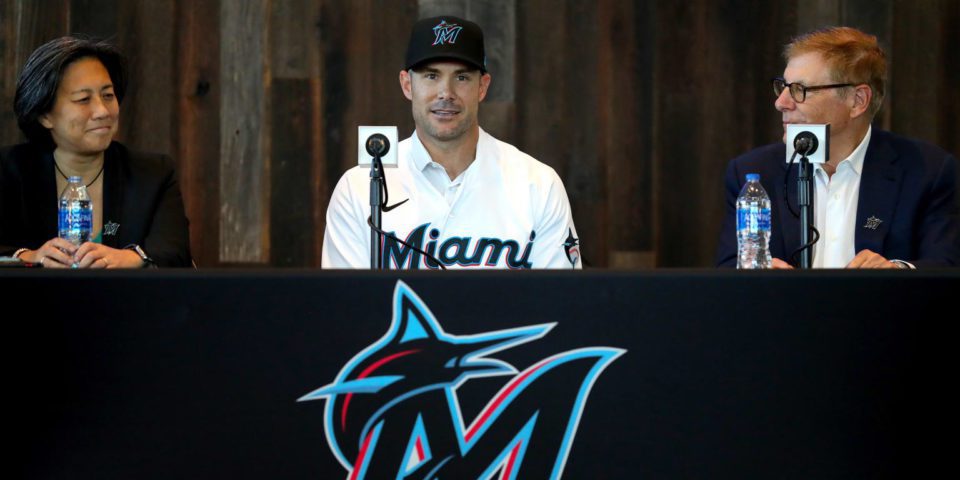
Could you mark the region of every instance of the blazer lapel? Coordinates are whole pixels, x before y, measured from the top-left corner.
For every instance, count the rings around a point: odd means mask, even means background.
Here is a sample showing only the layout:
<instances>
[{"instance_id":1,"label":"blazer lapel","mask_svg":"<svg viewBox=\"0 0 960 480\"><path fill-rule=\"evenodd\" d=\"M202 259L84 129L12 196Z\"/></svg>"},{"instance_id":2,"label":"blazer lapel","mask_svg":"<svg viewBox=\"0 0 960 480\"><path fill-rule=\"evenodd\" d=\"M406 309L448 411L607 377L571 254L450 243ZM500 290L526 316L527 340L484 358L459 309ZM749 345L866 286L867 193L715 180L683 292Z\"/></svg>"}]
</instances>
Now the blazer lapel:
<instances>
[{"instance_id":1,"label":"blazer lapel","mask_svg":"<svg viewBox=\"0 0 960 480\"><path fill-rule=\"evenodd\" d=\"M34 225L40 225L42 237L48 240L58 235L59 203L60 192L57 191L56 182L57 174L54 165L52 150L43 152L40 156L41 160L37 166L29 170L31 178L24 178L24 185L39 185L38 189L30 189L26 194L29 199L26 203L28 212L26 224L30 224L35 221L29 219L42 219Z\"/></svg>"},{"instance_id":2,"label":"blazer lapel","mask_svg":"<svg viewBox=\"0 0 960 480\"><path fill-rule=\"evenodd\" d=\"M865 157L862 174L859 195L855 228L855 248L857 252L866 249L879 253L883 252L884 239L888 231L898 199L903 172L897 164L897 154L883 136L882 132L875 131Z\"/></svg>"},{"instance_id":3,"label":"blazer lapel","mask_svg":"<svg viewBox=\"0 0 960 480\"><path fill-rule=\"evenodd\" d=\"M123 217L122 207L123 193L123 181L122 163L117 158L116 148L113 142L104 154L103 204L103 228L102 241L104 245L115 248L119 248L125 245L119 245L123 227L122 223Z\"/></svg>"}]
</instances>

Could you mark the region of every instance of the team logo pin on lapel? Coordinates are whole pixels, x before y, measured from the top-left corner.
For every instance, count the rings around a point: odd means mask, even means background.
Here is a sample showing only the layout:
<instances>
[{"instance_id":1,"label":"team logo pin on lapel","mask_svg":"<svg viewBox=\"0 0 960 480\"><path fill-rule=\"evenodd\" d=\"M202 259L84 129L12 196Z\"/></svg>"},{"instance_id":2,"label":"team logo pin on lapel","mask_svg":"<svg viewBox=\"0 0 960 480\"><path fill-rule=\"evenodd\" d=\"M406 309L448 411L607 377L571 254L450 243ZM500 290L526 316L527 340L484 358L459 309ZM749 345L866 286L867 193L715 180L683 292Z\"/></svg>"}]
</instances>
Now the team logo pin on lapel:
<instances>
[{"instance_id":1,"label":"team logo pin on lapel","mask_svg":"<svg viewBox=\"0 0 960 480\"><path fill-rule=\"evenodd\" d=\"M865 224L862 227L873 230L876 230L878 226L882 223L882 220L874 216L872 216L867 219Z\"/></svg>"},{"instance_id":2,"label":"team logo pin on lapel","mask_svg":"<svg viewBox=\"0 0 960 480\"><path fill-rule=\"evenodd\" d=\"M103 235L116 235L118 229L120 225L117 223L111 221L106 223L103 227Z\"/></svg>"}]
</instances>

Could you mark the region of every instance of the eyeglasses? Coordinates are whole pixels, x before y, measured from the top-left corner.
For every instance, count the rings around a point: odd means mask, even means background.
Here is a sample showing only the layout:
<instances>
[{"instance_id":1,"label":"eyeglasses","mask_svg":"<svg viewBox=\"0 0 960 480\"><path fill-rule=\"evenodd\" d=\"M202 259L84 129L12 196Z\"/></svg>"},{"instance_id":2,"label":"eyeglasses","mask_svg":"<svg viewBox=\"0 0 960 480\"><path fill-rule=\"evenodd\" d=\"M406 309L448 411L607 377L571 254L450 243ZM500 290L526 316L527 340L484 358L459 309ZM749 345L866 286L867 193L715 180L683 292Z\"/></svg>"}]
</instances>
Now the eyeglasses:
<instances>
[{"instance_id":1,"label":"eyeglasses","mask_svg":"<svg viewBox=\"0 0 960 480\"><path fill-rule=\"evenodd\" d=\"M804 103L807 92L824 89L848 87L855 85L849 83L814 86L805 86L799 83L787 83L785 79L781 77L776 77L771 80L775 94L778 98L785 88L789 88L790 94L793 100L798 103Z\"/></svg>"}]
</instances>

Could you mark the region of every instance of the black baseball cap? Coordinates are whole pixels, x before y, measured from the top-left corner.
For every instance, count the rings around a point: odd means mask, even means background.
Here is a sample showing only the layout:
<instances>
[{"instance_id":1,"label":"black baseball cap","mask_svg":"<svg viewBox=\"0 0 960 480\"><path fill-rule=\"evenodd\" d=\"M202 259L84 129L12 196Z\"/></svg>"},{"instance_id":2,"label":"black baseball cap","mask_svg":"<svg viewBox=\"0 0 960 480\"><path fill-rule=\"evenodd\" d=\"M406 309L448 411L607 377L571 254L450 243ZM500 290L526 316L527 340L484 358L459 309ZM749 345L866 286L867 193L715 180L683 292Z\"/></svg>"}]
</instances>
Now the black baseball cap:
<instances>
[{"instance_id":1,"label":"black baseball cap","mask_svg":"<svg viewBox=\"0 0 960 480\"><path fill-rule=\"evenodd\" d=\"M486 60L483 35L482 31L476 23L460 18L452 16L439 16L419 20L413 25L406 55L405 69L409 70L427 61L439 59L454 59L476 67L482 72L486 73Z\"/></svg>"}]
</instances>

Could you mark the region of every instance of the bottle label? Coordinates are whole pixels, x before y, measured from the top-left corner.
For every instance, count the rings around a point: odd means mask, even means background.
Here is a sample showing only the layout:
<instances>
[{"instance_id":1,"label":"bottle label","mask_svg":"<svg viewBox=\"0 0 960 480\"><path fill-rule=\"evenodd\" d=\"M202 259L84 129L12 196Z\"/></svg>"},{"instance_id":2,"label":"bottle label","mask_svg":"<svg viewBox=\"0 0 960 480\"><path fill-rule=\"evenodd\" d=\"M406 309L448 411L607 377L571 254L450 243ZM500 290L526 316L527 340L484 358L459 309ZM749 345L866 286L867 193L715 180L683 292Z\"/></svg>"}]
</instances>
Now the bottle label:
<instances>
[{"instance_id":1,"label":"bottle label","mask_svg":"<svg viewBox=\"0 0 960 480\"><path fill-rule=\"evenodd\" d=\"M758 217L757 215L758 225L758 229L761 231L770 231L771 227L771 212L769 208L759 208Z\"/></svg>"},{"instance_id":2,"label":"bottle label","mask_svg":"<svg viewBox=\"0 0 960 480\"><path fill-rule=\"evenodd\" d=\"M89 240L93 224L93 215L92 206L89 200L62 202L59 210L58 221L59 236L76 243L81 243Z\"/></svg>"},{"instance_id":3,"label":"bottle label","mask_svg":"<svg viewBox=\"0 0 960 480\"><path fill-rule=\"evenodd\" d=\"M771 227L770 220L771 222L770 208L761 208L757 206L744 207L737 210L737 230L754 234L763 231L769 231Z\"/></svg>"}]
</instances>

